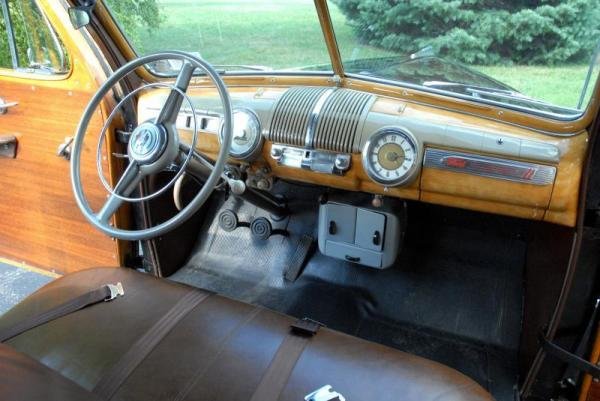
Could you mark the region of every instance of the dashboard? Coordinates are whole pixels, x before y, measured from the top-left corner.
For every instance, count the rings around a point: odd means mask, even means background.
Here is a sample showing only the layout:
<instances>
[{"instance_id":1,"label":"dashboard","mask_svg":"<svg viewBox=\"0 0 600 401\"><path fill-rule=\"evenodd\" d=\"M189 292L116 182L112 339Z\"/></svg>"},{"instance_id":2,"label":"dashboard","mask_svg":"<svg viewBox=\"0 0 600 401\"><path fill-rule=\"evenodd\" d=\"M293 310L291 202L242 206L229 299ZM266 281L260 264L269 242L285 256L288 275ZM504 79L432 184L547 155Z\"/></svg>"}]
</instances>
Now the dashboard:
<instances>
[{"instance_id":1,"label":"dashboard","mask_svg":"<svg viewBox=\"0 0 600 401\"><path fill-rule=\"evenodd\" d=\"M230 92L234 109L233 139L230 151L230 163L244 169L247 186L269 191L278 178L349 190L550 222L570 226L575 226L579 185L588 139L587 132L570 135L554 135L485 118L345 88L318 86L296 86L292 87L231 87ZM219 98L213 89L196 87L187 90L194 108L182 107L176 125L183 138L190 139L195 125L198 129L197 149L209 157L214 157L219 149L222 136ZM154 117L168 93L157 91L140 96L137 113L141 122Z\"/></svg>"}]
</instances>

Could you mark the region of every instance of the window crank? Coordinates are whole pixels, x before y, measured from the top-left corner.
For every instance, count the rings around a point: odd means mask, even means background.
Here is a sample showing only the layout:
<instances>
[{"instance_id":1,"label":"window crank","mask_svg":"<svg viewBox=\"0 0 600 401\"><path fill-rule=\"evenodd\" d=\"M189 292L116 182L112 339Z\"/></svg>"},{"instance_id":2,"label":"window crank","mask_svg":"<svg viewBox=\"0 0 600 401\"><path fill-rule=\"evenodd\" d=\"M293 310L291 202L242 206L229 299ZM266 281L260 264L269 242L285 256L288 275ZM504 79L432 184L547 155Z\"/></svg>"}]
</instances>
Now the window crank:
<instances>
[{"instance_id":1,"label":"window crank","mask_svg":"<svg viewBox=\"0 0 600 401\"><path fill-rule=\"evenodd\" d=\"M74 137L66 137L63 143L59 145L57 152L57 156L62 157L66 160L69 161L71 156L71 146L74 139Z\"/></svg>"}]
</instances>

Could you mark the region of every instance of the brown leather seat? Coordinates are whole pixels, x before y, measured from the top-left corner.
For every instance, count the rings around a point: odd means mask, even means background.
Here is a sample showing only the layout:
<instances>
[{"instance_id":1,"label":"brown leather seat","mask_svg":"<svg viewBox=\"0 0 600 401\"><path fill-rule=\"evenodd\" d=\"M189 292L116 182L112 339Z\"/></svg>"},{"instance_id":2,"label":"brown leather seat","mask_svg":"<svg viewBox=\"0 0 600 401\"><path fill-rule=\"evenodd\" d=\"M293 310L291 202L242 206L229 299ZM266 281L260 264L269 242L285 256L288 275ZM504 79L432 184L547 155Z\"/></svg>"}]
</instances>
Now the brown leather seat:
<instances>
[{"instance_id":1,"label":"brown leather seat","mask_svg":"<svg viewBox=\"0 0 600 401\"><path fill-rule=\"evenodd\" d=\"M216 295L210 295L204 299L169 332L127 378L112 398L116 400L176 400L249 401L265 378L278 351L290 334L290 326L296 319ZM26 332L8 341L8 345L50 368L50 373L44 368L32 368L31 380L37 382L57 372L90 392L103 376L118 362L125 352L184 296L200 290L122 268L99 268L68 275L45 286L0 318L0 330L106 283L122 282L126 295L109 302L96 304ZM325 385L330 385L349 401L374 401L397 400L407 401L492 400L491 396L471 379L443 365L324 328L307 340L302 351L288 368L274 374L285 375L282 388L273 400L300 401L308 394ZM6 349L0 348L0 388L2 395L8 380L3 372L11 369L12 357L3 357ZM61 381L53 377L46 385L53 386ZM23 373L23 381L30 381L30 375ZM52 391L45 399L52 400Z\"/></svg>"}]
</instances>

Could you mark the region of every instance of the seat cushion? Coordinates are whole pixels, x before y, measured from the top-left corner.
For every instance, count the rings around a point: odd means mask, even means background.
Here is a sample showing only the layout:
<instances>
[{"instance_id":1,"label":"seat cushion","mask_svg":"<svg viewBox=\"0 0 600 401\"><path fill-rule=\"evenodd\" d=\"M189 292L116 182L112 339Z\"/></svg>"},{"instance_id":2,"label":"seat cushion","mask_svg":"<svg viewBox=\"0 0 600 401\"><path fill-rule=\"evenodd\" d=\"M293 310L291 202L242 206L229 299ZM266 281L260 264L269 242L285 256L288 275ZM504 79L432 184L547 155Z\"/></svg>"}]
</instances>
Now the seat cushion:
<instances>
[{"instance_id":1,"label":"seat cushion","mask_svg":"<svg viewBox=\"0 0 600 401\"><path fill-rule=\"evenodd\" d=\"M116 400L173 400L248 401L273 371L276 355L287 352L283 345L290 336L290 327L297 319L268 310L212 294L205 298L175 325L132 372L112 398ZM8 341L10 346L38 361L90 391L133 345L144 334L183 297L196 289L124 268L98 268L71 274L46 285L0 318L0 330L104 284L122 282L126 294L110 302L99 303L26 332ZM283 377L283 385L272 400L297 401L325 385L330 385L348 400L361 401L492 400L491 396L475 382L455 370L434 362L331 330L323 328L315 335L307 339L302 351L288 368L275 373Z\"/></svg>"},{"instance_id":2,"label":"seat cushion","mask_svg":"<svg viewBox=\"0 0 600 401\"><path fill-rule=\"evenodd\" d=\"M92 401L102 401L100 398L44 365L4 344L0 344L0 393L3 401L19 401L23 400L32 401L79 401L83 400Z\"/></svg>"}]
</instances>

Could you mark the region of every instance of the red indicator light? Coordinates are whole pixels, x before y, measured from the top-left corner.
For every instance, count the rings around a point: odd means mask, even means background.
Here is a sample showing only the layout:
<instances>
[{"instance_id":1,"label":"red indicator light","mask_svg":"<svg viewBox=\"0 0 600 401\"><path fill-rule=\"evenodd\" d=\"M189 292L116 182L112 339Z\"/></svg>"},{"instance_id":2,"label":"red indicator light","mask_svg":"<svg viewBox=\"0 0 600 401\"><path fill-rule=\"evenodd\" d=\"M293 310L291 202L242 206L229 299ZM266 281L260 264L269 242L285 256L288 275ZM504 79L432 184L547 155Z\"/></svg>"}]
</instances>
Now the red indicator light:
<instances>
[{"instance_id":1,"label":"red indicator light","mask_svg":"<svg viewBox=\"0 0 600 401\"><path fill-rule=\"evenodd\" d=\"M535 174L536 170L533 168L529 168L523 173L522 178L527 180L531 180Z\"/></svg>"},{"instance_id":2,"label":"red indicator light","mask_svg":"<svg viewBox=\"0 0 600 401\"><path fill-rule=\"evenodd\" d=\"M448 157L444 160L445 164L449 167L458 168L464 168L466 167L468 162L466 159L459 157Z\"/></svg>"}]
</instances>

